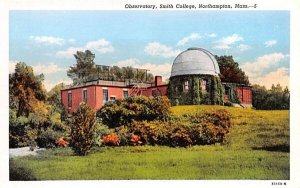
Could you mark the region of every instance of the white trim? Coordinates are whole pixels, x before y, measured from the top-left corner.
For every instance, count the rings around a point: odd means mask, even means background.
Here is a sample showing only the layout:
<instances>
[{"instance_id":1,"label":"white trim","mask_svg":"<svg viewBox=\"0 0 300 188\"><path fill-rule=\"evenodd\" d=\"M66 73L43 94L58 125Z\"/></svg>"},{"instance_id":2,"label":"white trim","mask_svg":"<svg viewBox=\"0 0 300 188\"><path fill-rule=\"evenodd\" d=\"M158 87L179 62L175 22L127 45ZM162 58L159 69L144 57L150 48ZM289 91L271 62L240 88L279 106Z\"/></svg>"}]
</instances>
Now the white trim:
<instances>
[{"instance_id":1,"label":"white trim","mask_svg":"<svg viewBox=\"0 0 300 188\"><path fill-rule=\"evenodd\" d=\"M72 91L68 91L68 93L72 93Z\"/></svg>"},{"instance_id":2,"label":"white trim","mask_svg":"<svg viewBox=\"0 0 300 188\"><path fill-rule=\"evenodd\" d=\"M123 89L123 91L128 91L128 89Z\"/></svg>"},{"instance_id":3,"label":"white trim","mask_svg":"<svg viewBox=\"0 0 300 188\"><path fill-rule=\"evenodd\" d=\"M108 90L108 88L106 87L102 87L102 90Z\"/></svg>"}]
</instances>

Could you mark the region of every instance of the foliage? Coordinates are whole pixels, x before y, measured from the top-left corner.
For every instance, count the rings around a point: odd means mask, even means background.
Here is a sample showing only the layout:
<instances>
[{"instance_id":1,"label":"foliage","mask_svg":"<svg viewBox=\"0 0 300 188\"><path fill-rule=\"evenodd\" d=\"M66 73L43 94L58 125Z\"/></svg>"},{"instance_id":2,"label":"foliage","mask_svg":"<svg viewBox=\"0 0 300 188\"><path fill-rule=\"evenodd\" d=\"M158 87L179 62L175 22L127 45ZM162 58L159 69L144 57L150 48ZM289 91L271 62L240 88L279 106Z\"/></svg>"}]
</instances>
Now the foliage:
<instances>
[{"instance_id":1,"label":"foliage","mask_svg":"<svg viewBox=\"0 0 300 188\"><path fill-rule=\"evenodd\" d=\"M174 146L187 146L199 144L205 145L206 144L223 143L231 125L231 120L230 115L227 111L223 110L218 110L215 112L192 115L184 115L180 117L174 117L166 121L157 120L151 121L134 121L126 127L116 129L118 135L123 135L123 139L127 139L130 141L123 141L123 145L127 145L131 144L135 145L140 144L159 145Z\"/></svg>"},{"instance_id":2,"label":"foliage","mask_svg":"<svg viewBox=\"0 0 300 188\"><path fill-rule=\"evenodd\" d=\"M9 163L9 180L12 181L30 181L37 180L37 179L34 174L33 171L24 165L20 163L13 160L10 160Z\"/></svg>"},{"instance_id":3,"label":"foliage","mask_svg":"<svg viewBox=\"0 0 300 188\"><path fill-rule=\"evenodd\" d=\"M172 105L187 105L196 104L194 105L201 104L223 104L224 90L220 78L210 75L182 75L180 76L175 76L170 78L170 81L168 86L167 93ZM205 89L202 89L201 84L202 81L205 81L206 83ZM187 82L188 84L188 90L184 90L183 85Z\"/></svg>"},{"instance_id":4,"label":"foliage","mask_svg":"<svg viewBox=\"0 0 300 188\"><path fill-rule=\"evenodd\" d=\"M95 128L96 126L95 131L95 136L94 143L93 145L97 146L101 146L103 143L101 138L105 135L106 135L112 131L98 119L100 118L97 118Z\"/></svg>"},{"instance_id":5,"label":"foliage","mask_svg":"<svg viewBox=\"0 0 300 188\"><path fill-rule=\"evenodd\" d=\"M66 147L70 144L69 143L64 137L62 137L58 138L55 142L56 146L61 147Z\"/></svg>"},{"instance_id":6,"label":"foliage","mask_svg":"<svg viewBox=\"0 0 300 188\"><path fill-rule=\"evenodd\" d=\"M52 113L56 113L60 114L60 119L64 121L66 121L68 115L66 110L64 106L62 105L61 100L61 90L66 88L66 85L64 83L60 83L53 87L47 94L47 101L51 106L51 111Z\"/></svg>"},{"instance_id":7,"label":"foliage","mask_svg":"<svg viewBox=\"0 0 300 188\"><path fill-rule=\"evenodd\" d=\"M42 148L52 148L56 147L56 143L57 139L59 139L62 135L62 133L55 131L52 129L46 129L46 130L41 132L41 134L37 137L36 141L38 146Z\"/></svg>"},{"instance_id":8,"label":"foliage","mask_svg":"<svg viewBox=\"0 0 300 188\"><path fill-rule=\"evenodd\" d=\"M150 73L148 73L144 70L133 68L131 66L123 67L114 66L110 67L109 66L97 67L94 62L95 56L91 51L87 50L84 52L78 50L74 56L76 60L76 64L70 67L71 68L67 71L67 75L73 80L73 84L78 85L90 81L97 79L124 81L125 79L137 81L149 82L153 82L153 75Z\"/></svg>"},{"instance_id":9,"label":"foliage","mask_svg":"<svg viewBox=\"0 0 300 188\"><path fill-rule=\"evenodd\" d=\"M95 75L97 71L95 65L94 61L95 57L95 54L88 50L84 51L86 52L78 51L77 50L76 54L74 54L75 60L76 58L76 63L75 65L70 67L71 68L67 71L67 75L72 79L73 79L75 85L80 84L89 80L93 79L93 75Z\"/></svg>"},{"instance_id":10,"label":"foliage","mask_svg":"<svg viewBox=\"0 0 300 188\"><path fill-rule=\"evenodd\" d=\"M108 102L97 112L97 116L101 118L102 122L107 125L111 128L117 127L122 125L126 125L130 123L134 120L140 121L145 120L165 119L169 114L170 103L167 97L163 96L164 97L154 97L137 96L133 97L129 97L121 100L117 100L112 102Z\"/></svg>"},{"instance_id":11,"label":"foliage","mask_svg":"<svg viewBox=\"0 0 300 188\"><path fill-rule=\"evenodd\" d=\"M9 101L11 109L15 109L17 113L17 117L22 116L28 117L29 113L39 111L39 105L43 105L43 101L46 97L46 94L42 84L44 77L42 74L35 77L32 67L28 66L23 62L18 62L15 67L15 72L9 75Z\"/></svg>"},{"instance_id":12,"label":"foliage","mask_svg":"<svg viewBox=\"0 0 300 188\"><path fill-rule=\"evenodd\" d=\"M273 110L280 110L289 109L290 105L290 93L287 87L284 89L279 85L281 84L277 84L277 86L272 85L271 89L267 90L264 86L255 85L254 84L252 89L253 101L253 105L256 109Z\"/></svg>"},{"instance_id":13,"label":"foliage","mask_svg":"<svg viewBox=\"0 0 300 188\"><path fill-rule=\"evenodd\" d=\"M232 56L215 56L219 66L220 70L220 77L222 82L231 83L236 83L249 85L249 81L248 77L245 73L240 67L239 69L239 64L236 62L234 60Z\"/></svg>"},{"instance_id":14,"label":"foliage","mask_svg":"<svg viewBox=\"0 0 300 188\"><path fill-rule=\"evenodd\" d=\"M135 146L140 144L143 143L139 140L141 140L140 136L133 134L132 133L130 140L131 144Z\"/></svg>"},{"instance_id":15,"label":"foliage","mask_svg":"<svg viewBox=\"0 0 300 188\"><path fill-rule=\"evenodd\" d=\"M30 138L29 134L32 130L31 126L30 128L28 121L29 122L28 118L23 116L17 117L16 112L15 110L10 109L9 112L9 146L10 148L15 147L20 147L29 145L30 142L36 138Z\"/></svg>"},{"instance_id":16,"label":"foliage","mask_svg":"<svg viewBox=\"0 0 300 188\"><path fill-rule=\"evenodd\" d=\"M60 103L60 93L59 89L64 85L60 85L52 89L49 93L48 99L46 101L46 93L42 86L43 75L35 76L32 67L28 66L24 63L16 63L15 72L9 75L10 83L10 97L9 95L10 104L9 133L10 147L20 147L27 146L37 141L38 138L43 140L48 133L53 131L53 134L68 134L69 128L61 119L61 114L63 114L63 109ZM55 144L55 140L52 140L50 145ZM43 133L46 129L48 132ZM47 145L50 141L44 144Z\"/></svg>"},{"instance_id":17,"label":"foliage","mask_svg":"<svg viewBox=\"0 0 300 188\"><path fill-rule=\"evenodd\" d=\"M91 108L87 105L85 103L81 103L78 109L72 114L72 118L71 139L71 143L70 143L72 148L77 155L79 155L83 156L88 154L94 142L95 137L96 123L96 118L95 114Z\"/></svg>"},{"instance_id":18,"label":"foliage","mask_svg":"<svg viewBox=\"0 0 300 188\"><path fill-rule=\"evenodd\" d=\"M223 83L225 90L227 90L228 93L227 93L229 101L227 105L226 103L227 106L231 106L231 103L240 103L240 102L237 92L236 84L234 83Z\"/></svg>"},{"instance_id":19,"label":"foliage","mask_svg":"<svg viewBox=\"0 0 300 188\"><path fill-rule=\"evenodd\" d=\"M113 133L110 133L104 136L103 137L102 139L104 144L108 146L115 146L119 145L119 138L117 134L112 132Z\"/></svg>"}]
</instances>

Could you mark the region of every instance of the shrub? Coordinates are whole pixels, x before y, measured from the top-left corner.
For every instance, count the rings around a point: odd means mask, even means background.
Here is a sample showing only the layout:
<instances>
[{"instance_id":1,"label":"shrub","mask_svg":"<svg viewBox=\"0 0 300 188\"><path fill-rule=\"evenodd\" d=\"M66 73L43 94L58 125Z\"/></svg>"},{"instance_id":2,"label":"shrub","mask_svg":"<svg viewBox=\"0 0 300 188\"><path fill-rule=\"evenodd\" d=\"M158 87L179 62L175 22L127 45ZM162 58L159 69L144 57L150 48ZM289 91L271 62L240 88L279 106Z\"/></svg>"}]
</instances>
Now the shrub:
<instances>
[{"instance_id":1,"label":"shrub","mask_svg":"<svg viewBox=\"0 0 300 188\"><path fill-rule=\"evenodd\" d=\"M55 143L57 145L55 146L62 147L67 147L69 143L69 142L62 137L61 137L57 139Z\"/></svg>"},{"instance_id":2,"label":"shrub","mask_svg":"<svg viewBox=\"0 0 300 188\"><path fill-rule=\"evenodd\" d=\"M15 160L10 160L9 163L9 177L10 181L30 181L37 180L37 179L34 174L32 170L25 166L21 164L14 161Z\"/></svg>"},{"instance_id":3,"label":"shrub","mask_svg":"<svg viewBox=\"0 0 300 188\"><path fill-rule=\"evenodd\" d=\"M49 129L46 130L41 132L36 141L38 146L42 148L52 148L56 147L56 140L62 136L62 133L58 132L55 131L49 128Z\"/></svg>"},{"instance_id":4,"label":"shrub","mask_svg":"<svg viewBox=\"0 0 300 188\"><path fill-rule=\"evenodd\" d=\"M120 126L122 127L117 127L116 130L116 134L118 135L119 141L119 145L123 146L132 144L130 142L131 134L128 127L126 126Z\"/></svg>"},{"instance_id":5,"label":"shrub","mask_svg":"<svg viewBox=\"0 0 300 188\"><path fill-rule=\"evenodd\" d=\"M94 142L95 137L96 123L96 118L95 114L91 108L84 103L81 103L77 111L72 114L72 118L71 123L72 121L71 136L71 146L75 154L82 156L87 155L91 148Z\"/></svg>"},{"instance_id":6,"label":"shrub","mask_svg":"<svg viewBox=\"0 0 300 188\"><path fill-rule=\"evenodd\" d=\"M123 135L118 138L122 138L122 145L150 144L151 145L164 145L176 147L176 146L180 146L184 147L192 145L199 144L203 145L206 144L223 143L231 125L231 120L230 115L227 111L223 110L218 110L214 112L208 112L200 114L192 115L186 115L179 117L174 117L170 116L167 121L156 120L152 121L134 121L129 125L120 127L116 129L117 135Z\"/></svg>"},{"instance_id":7,"label":"shrub","mask_svg":"<svg viewBox=\"0 0 300 188\"><path fill-rule=\"evenodd\" d=\"M170 133L169 137L170 143L170 145L175 147L176 146L189 146L193 144L193 142L191 138L191 135L190 126L179 125L175 127L174 128Z\"/></svg>"},{"instance_id":8,"label":"shrub","mask_svg":"<svg viewBox=\"0 0 300 188\"><path fill-rule=\"evenodd\" d=\"M164 119L169 116L170 110L170 103L168 98L164 96L165 97L154 97L137 96L133 97L129 97L125 99L115 101L106 103L97 113L97 116L101 118L103 123L107 125L111 128L118 127L122 125L126 125L130 124L133 120L140 121L145 120L152 121L150 120L160 119L160 120Z\"/></svg>"},{"instance_id":9,"label":"shrub","mask_svg":"<svg viewBox=\"0 0 300 188\"><path fill-rule=\"evenodd\" d=\"M140 140L141 139L140 136L133 134L132 133L130 140L131 144L135 146L136 145L138 145L142 143Z\"/></svg>"},{"instance_id":10,"label":"shrub","mask_svg":"<svg viewBox=\"0 0 300 188\"><path fill-rule=\"evenodd\" d=\"M101 138L105 135L107 135L110 131L111 130L98 119L100 118L97 118L95 128L96 126L95 131L95 137L93 145L97 146L101 146L102 144L102 140Z\"/></svg>"},{"instance_id":11,"label":"shrub","mask_svg":"<svg viewBox=\"0 0 300 188\"><path fill-rule=\"evenodd\" d=\"M29 121L27 117L23 116L21 116L17 117L16 112L15 110L11 110L10 108L9 113L9 147L12 148L17 147L21 147L28 146L33 139L34 141L34 138L30 138L27 133L31 130L30 126L29 125Z\"/></svg>"},{"instance_id":12,"label":"shrub","mask_svg":"<svg viewBox=\"0 0 300 188\"><path fill-rule=\"evenodd\" d=\"M110 133L104 136L103 137L102 139L104 144L108 146L118 146L119 144L119 138L116 133Z\"/></svg>"}]
</instances>

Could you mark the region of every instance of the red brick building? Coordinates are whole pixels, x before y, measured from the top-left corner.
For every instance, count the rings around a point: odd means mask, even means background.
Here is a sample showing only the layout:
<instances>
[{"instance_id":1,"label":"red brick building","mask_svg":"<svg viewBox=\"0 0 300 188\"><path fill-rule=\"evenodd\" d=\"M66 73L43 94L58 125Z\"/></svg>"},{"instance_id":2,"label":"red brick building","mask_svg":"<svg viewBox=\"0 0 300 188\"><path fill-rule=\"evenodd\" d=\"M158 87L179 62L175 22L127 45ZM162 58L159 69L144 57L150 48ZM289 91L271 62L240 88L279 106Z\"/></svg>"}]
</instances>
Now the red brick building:
<instances>
[{"instance_id":1,"label":"red brick building","mask_svg":"<svg viewBox=\"0 0 300 188\"><path fill-rule=\"evenodd\" d=\"M167 94L167 89L168 85L162 83L162 76L155 76L155 83L142 83L131 85L126 82L114 81L100 80L87 83L81 86L73 87L67 89L61 90L61 99L62 103L68 112L74 112L78 107L81 102L85 102L91 107L95 110L99 109L108 101L125 98L131 96L139 95L148 96L157 96L155 95L166 96Z\"/></svg>"}]
</instances>

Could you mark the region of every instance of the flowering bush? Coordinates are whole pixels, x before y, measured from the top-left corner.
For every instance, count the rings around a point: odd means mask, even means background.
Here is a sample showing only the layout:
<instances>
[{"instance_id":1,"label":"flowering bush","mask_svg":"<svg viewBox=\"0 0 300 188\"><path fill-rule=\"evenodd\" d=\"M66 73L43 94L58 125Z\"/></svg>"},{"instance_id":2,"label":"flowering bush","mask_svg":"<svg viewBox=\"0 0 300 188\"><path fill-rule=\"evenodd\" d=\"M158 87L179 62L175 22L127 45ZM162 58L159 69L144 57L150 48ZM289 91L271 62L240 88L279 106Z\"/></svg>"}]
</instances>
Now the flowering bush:
<instances>
[{"instance_id":1,"label":"flowering bush","mask_svg":"<svg viewBox=\"0 0 300 188\"><path fill-rule=\"evenodd\" d=\"M118 146L119 144L119 138L117 134L115 133L110 133L108 134L104 136L103 136L102 140L105 145L112 146Z\"/></svg>"},{"instance_id":2,"label":"flowering bush","mask_svg":"<svg viewBox=\"0 0 300 188\"><path fill-rule=\"evenodd\" d=\"M67 141L62 137L61 137L57 139L55 143L58 147L64 147L68 146L69 142Z\"/></svg>"},{"instance_id":3,"label":"flowering bush","mask_svg":"<svg viewBox=\"0 0 300 188\"><path fill-rule=\"evenodd\" d=\"M133 134L132 133L130 140L131 144L135 146L136 145L138 145L142 143L140 140L141 139L140 136Z\"/></svg>"},{"instance_id":4,"label":"flowering bush","mask_svg":"<svg viewBox=\"0 0 300 188\"><path fill-rule=\"evenodd\" d=\"M224 110L220 110L215 112L208 112L200 114L192 115L187 115L180 117L171 117L166 121L157 120L151 121L134 121L127 126L123 126L116 129L117 133L122 139L122 145L135 145L140 144L161 145L174 146L172 147L181 146L185 147L187 146L200 144L201 145L219 143L224 143L226 135L229 131L231 124L230 114Z\"/></svg>"}]
</instances>

